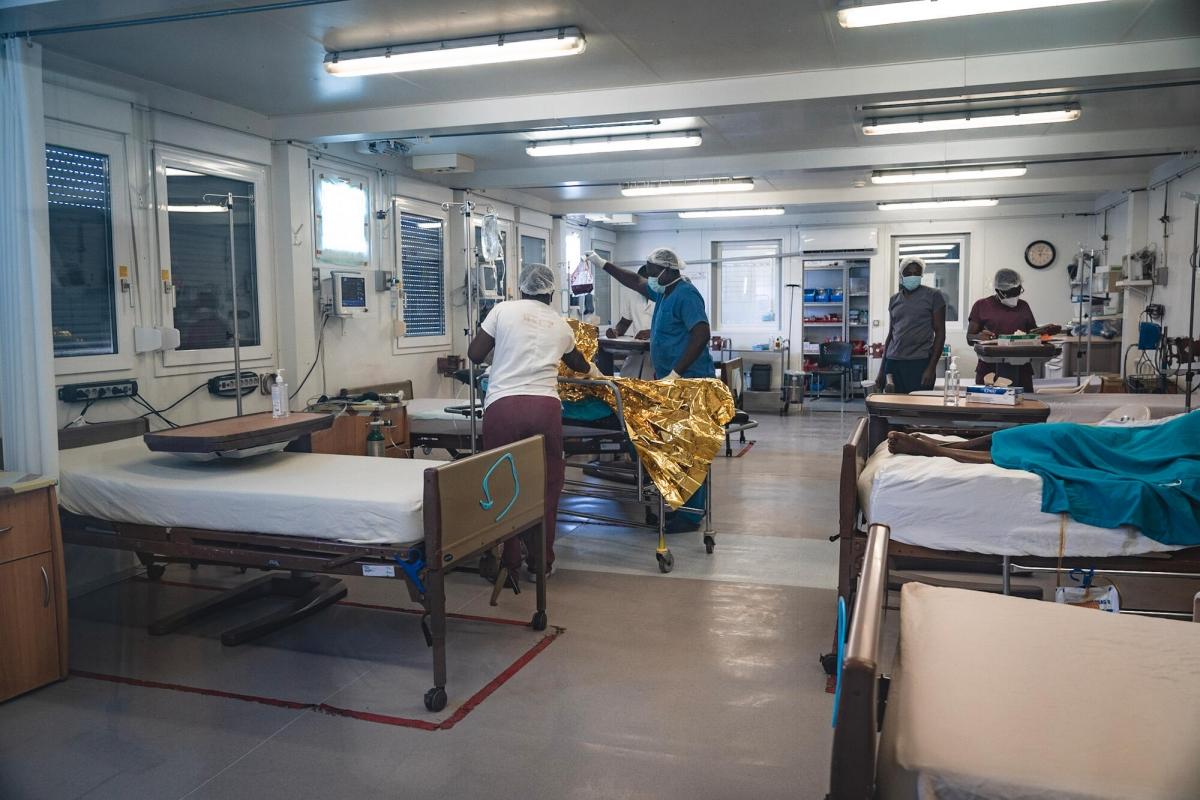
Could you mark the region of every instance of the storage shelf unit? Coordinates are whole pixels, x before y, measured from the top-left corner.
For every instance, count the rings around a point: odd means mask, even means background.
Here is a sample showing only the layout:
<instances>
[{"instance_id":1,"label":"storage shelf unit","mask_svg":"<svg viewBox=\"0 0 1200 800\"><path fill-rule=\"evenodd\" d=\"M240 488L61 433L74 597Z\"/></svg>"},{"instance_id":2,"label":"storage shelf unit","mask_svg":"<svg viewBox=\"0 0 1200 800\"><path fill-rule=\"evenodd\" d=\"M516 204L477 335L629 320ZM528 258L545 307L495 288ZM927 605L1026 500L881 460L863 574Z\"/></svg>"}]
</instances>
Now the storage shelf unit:
<instances>
[{"instance_id":1,"label":"storage shelf unit","mask_svg":"<svg viewBox=\"0 0 1200 800\"><path fill-rule=\"evenodd\" d=\"M804 357L817 359L816 345L826 341L850 341L859 340L869 344L870 321L870 261L866 258L827 259L825 260L805 260L803 264L803 288L808 298L813 290L836 291L840 300L804 300L803 305L804 312L801 324L801 349ZM869 358L867 353L852 356L851 394L861 391L861 382L869 377ZM820 387L820 395L840 396L841 392L834 378L831 387ZM837 321L821 320L824 316L835 316Z\"/></svg>"}]
</instances>

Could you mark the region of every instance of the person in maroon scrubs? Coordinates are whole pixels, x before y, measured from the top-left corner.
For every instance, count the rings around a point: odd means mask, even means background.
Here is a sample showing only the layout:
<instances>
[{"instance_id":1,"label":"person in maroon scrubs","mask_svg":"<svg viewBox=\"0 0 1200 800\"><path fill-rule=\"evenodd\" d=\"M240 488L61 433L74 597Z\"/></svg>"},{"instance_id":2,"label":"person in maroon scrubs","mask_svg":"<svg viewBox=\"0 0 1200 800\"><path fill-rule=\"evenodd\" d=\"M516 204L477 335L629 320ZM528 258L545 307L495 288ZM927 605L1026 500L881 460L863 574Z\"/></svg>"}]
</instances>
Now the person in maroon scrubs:
<instances>
[{"instance_id":1,"label":"person in maroon scrubs","mask_svg":"<svg viewBox=\"0 0 1200 800\"><path fill-rule=\"evenodd\" d=\"M1012 269L1001 269L996 272L994 280L994 295L978 300L970 311L967 338L969 344L995 339L997 336L1031 331L1037 326L1031 307L1019 297L1023 292L1020 275ZM986 375L993 371L997 376L1011 379L1014 385L1023 387L1026 392L1033 393L1033 368L1028 364L1019 366L991 363L980 361L977 365L975 382L982 384Z\"/></svg>"}]
</instances>

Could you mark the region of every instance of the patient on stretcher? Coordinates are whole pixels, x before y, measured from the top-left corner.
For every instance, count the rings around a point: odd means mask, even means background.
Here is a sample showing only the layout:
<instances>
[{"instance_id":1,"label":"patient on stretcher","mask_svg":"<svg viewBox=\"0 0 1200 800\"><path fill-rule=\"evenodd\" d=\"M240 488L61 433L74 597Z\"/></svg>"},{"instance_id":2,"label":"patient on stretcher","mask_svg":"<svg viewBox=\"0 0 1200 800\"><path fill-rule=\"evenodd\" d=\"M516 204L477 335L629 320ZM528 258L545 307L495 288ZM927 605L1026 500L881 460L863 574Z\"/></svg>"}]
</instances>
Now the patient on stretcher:
<instances>
[{"instance_id":1,"label":"patient on stretcher","mask_svg":"<svg viewBox=\"0 0 1200 800\"><path fill-rule=\"evenodd\" d=\"M966 464L994 464L1002 468L1028 471L1042 478L1042 512L1065 513L1080 522L1102 528L1135 526L1146 536L1169 545L1200 546L1200 410L1153 424L1105 427L1070 423L1042 423L1015 427L965 441L945 442L916 434L890 432L888 450L897 455L944 457Z\"/></svg>"}]
</instances>

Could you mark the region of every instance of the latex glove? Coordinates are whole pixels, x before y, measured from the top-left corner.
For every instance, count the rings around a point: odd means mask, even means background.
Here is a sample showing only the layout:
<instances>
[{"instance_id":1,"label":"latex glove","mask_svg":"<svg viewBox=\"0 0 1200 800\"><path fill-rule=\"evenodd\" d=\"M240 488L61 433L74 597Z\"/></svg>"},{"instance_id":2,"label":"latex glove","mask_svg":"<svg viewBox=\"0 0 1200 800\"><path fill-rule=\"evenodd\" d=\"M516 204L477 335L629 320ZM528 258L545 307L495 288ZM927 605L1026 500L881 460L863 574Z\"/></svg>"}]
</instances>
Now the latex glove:
<instances>
[{"instance_id":1,"label":"latex glove","mask_svg":"<svg viewBox=\"0 0 1200 800\"><path fill-rule=\"evenodd\" d=\"M594 251L589 251L586 255L587 261L592 265L594 269L598 271L602 270L606 262L604 258L600 256Z\"/></svg>"},{"instance_id":2,"label":"latex glove","mask_svg":"<svg viewBox=\"0 0 1200 800\"><path fill-rule=\"evenodd\" d=\"M608 378L601 371L596 364L590 363L589 365L588 378L595 380L604 380Z\"/></svg>"},{"instance_id":3,"label":"latex glove","mask_svg":"<svg viewBox=\"0 0 1200 800\"><path fill-rule=\"evenodd\" d=\"M670 381L676 380L682 378L679 374L673 370L663 379Z\"/></svg>"}]
</instances>

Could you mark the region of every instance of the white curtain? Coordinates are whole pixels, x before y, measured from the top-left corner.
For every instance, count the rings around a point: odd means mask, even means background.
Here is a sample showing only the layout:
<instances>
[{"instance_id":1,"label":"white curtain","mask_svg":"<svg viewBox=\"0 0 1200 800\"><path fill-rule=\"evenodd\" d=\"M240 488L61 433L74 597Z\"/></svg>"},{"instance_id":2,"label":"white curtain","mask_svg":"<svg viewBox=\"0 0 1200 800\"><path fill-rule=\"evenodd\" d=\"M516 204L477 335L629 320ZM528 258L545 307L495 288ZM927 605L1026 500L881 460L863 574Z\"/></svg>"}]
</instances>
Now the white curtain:
<instances>
[{"instance_id":1,"label":"white curtain","mask_svg":"<svg viewBox=\"0 0 1200 800\"><path fill-rule=\"evenodd\" d=\"M12 39L0 41L0 164L0 420L5 470L57 476L56 408L54 386L43 105L40 47Z\"/></svg>"}]
</instances>

